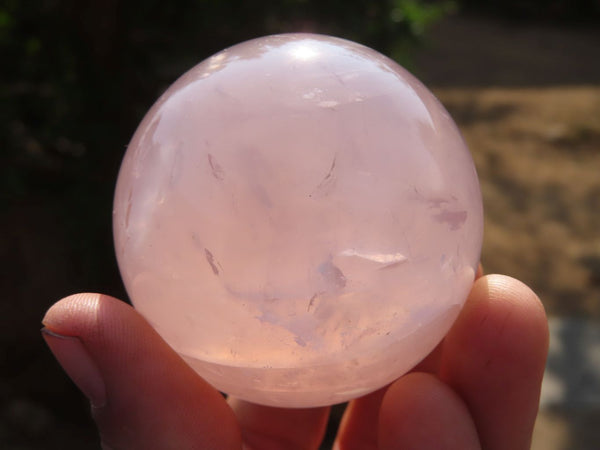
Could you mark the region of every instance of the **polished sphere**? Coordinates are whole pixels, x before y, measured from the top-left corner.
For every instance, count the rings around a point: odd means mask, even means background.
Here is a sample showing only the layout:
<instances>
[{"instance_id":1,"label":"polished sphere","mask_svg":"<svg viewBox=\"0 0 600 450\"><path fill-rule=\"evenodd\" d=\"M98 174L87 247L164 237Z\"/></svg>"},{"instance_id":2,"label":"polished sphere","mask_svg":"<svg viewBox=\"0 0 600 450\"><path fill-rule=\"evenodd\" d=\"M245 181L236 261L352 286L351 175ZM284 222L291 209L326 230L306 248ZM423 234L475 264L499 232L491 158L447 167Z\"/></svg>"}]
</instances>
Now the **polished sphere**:
<instances>
[{"instance_id":1,"label":"polished sphere","mask_svg":"<svg viewBox=\"0 0 600 450\"><path fill-rule=\"evenodd\" d=\"M393 61L369 48L338 38L307 34L285 34L255 39L224 50L189 70L160 97L141 123L128 148L119 174L114 207L114 232L117 257L126 288L135 307L163 337L203 378L224 392L264 405L306 407L339 403L376 390L407 372L437 345L455 321L473 282L481 248L483 223L480 188L472 159L453 121L443 107L421 83Z\"/></svg>"}]
</instances>

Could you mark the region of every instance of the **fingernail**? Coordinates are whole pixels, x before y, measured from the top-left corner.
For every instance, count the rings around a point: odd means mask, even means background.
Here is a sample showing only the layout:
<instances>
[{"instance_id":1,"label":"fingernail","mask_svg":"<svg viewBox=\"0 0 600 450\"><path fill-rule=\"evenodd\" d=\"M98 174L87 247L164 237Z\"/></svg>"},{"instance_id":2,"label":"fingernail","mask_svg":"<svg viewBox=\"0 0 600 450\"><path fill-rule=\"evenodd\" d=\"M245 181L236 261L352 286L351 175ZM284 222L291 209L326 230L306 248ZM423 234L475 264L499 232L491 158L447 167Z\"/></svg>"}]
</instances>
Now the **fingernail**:
<instances>
[{"instance_id":1,"label":"fingernail","mask_svg":"<svg viewBox=\"0 0 600 450\"><path fill-rule=\"evenodd\" d=\"M93 407L99 408L106 404L106 394L105 385L99 370L96 364L85 348L82 342L78 337L62 335L51 331L46 328L42 328L41 332L44 339L52 352L65 371L71 379L90 401Z\"/></svg>"}]
</instances>

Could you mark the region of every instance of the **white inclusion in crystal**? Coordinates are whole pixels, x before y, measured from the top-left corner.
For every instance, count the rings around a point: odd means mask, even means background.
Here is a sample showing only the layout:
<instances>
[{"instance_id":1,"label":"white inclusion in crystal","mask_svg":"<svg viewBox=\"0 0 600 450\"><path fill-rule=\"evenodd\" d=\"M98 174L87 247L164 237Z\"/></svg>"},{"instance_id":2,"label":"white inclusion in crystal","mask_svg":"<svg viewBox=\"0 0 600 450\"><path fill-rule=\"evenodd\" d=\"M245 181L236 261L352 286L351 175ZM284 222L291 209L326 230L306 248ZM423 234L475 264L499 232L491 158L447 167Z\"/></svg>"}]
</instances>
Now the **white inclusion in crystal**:
<instances>
[{"instance_id":1,"label":"white inclusion in crystal","mask_svg":"<svg viewBox=\"0 0 600 450\"><path fill-rule=\"evenodd\" d=\"M316 99L320 98L320 97L323 92L320 88L315 88L310 91L302 95L303 99L310 100Z\"/></svg>"},{"instance_id":2,"label":"white inclusion in crystal","mask_svg":"<svg viewBox=\"0 0 600 450\"><path fill-rule=\"evenodd\" d=\"M338 105L339 103L338 101L330 100L323 100L318 103L318 106L324 108L332 108Z\"/></svg>"},{"instance_id":3,"label":"white inclusion in crystal","mask_svg":"<svg viewBox=\"0 0 600 450\"><path fill-rule=\"evenodd\" d=\"M354 249L347 249L342 251L339 255L342 256L352 257L356 257L377 263L382 265L380 268L384 268L394 266L404 262L407 260L407 257L400 253L381 253L361 252Z\"/></svg>"}]
</instances>

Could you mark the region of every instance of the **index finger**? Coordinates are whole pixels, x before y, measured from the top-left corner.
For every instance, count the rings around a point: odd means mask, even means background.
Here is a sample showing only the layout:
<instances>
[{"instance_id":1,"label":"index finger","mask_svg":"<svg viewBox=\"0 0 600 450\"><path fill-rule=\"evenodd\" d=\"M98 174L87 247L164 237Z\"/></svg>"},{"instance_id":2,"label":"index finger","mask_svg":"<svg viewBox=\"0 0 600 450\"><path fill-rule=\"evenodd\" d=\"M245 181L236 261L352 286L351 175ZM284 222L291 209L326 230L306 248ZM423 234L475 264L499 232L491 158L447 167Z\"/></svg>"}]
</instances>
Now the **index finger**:
<instances>
[{"instance_id":1,"label":"index finger","mask_svg":"<svg viewBox=\"0 0 600 450\"><path fill-rule=\"evenodd\" d=\"M538 297L524 284L512 278L499 275L488 275L477 280L464 309L445 340L442 357L440 377L458 393L467 405L474 419L483 447L487 449L528 449L538 408L541 385L548 348L548 327L544 309Z\"/></svg>"}]
</instances>

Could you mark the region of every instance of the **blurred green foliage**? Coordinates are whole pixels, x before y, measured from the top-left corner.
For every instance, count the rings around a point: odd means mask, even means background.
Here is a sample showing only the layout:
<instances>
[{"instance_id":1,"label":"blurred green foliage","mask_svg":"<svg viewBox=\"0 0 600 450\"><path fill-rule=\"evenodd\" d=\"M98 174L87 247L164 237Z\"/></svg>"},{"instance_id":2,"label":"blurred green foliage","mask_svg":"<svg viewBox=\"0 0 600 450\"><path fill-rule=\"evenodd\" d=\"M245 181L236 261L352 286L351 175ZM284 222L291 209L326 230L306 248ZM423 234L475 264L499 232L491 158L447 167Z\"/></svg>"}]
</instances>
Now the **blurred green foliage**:
<instances>
[{"instance_id":1,"label":"blurred green foliage","mask_svg":"<svg viewBox=\"0 0 600 450\"><path fill-rule=\"evenodd\" d=\"M534 20L562 24L577 25L581 23L599 22L600 16L600 1L596 0L460 0L460 4L464 9L477 12L483 12L506 19L521 21L530 21Z\"/></svg>"}]
</instances>

